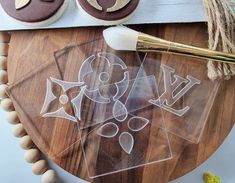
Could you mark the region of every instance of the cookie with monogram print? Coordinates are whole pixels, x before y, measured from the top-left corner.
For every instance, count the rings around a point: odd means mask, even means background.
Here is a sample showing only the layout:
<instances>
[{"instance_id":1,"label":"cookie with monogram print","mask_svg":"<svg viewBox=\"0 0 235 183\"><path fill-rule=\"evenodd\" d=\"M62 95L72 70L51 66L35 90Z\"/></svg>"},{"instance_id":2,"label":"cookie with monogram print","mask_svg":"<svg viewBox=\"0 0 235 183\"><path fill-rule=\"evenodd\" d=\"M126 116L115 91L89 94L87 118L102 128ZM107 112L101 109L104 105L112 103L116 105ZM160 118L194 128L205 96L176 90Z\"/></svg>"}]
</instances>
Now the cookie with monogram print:
<instances>
[{"instance_id":1,"label":"cookie with monogram print","mask_svg":"<svg viewBox=\"0 0 235 183\"><path fill-rule=\"evenodd\" d=\"M0 3L2 7L7 14L18 22L30 26L45 26L54 22L61 17L66 9L67 5L69 4L69 0L0 0Z\"/></svg>"},{"instance_id":2,"label":"cookie with monogram print","mask_svg":"<svg viewBox=\"0 0 235 183\"><path fill-rule=\"evenodd\" d=\"M108 0L110 1L102 0L76 0L79 8L83 13L86 17L88 17L93 20L98 22L99 23L112 25L113 24L119 24L124 22L128 20L134 13L139 3L139 0Z\"/></svg>"}]
</instances>

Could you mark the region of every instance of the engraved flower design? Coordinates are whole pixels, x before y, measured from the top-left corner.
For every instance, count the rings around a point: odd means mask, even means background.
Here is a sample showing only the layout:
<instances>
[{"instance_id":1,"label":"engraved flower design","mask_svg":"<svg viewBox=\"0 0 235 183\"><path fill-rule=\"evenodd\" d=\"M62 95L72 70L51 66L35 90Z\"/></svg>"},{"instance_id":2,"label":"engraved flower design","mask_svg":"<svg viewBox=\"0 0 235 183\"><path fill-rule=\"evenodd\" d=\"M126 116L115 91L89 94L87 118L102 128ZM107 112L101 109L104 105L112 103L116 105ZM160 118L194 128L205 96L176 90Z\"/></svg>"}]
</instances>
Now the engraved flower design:
<instances>
[{"instance_id":1,"label":"engraved flower design","mask_svg":"<svg viewBox=\"0 0 235 183\"><path fill-rule=\"evenodd\" d=\"M46 95L40 114L44 117L54 117L63 118L76 122L81 119L80 118L80 113L81 103L85 87L82 85L85 83L64 81L51 77L47 80L47 84ZM70 100L70 98L67 93L70 89L80 87L80 93L74 98ZM51 107L55 101L59 102L59 109L55 109L51 111ZM69 113L67 109L72 107L71 106L75 109L75 116Z\"/></svg>"},{"instance_id":2,"label":"engraved flower design","mask_svg":"<svg viewBox=\"0 0 235 183\"><path fill-rule=\"evenodd\" d=\"M110 103L111 100L116 101L124 94L128 87L129 81L129 72L127 71L127 67L123 61L117 56L111 53L99 52L99 53L89 56L83 63L80 69L78 79L79 82L84 82L86 86L85 92L84 92L86 96L90 99L95 102L102 103ZM115 72L115 77L111 77L113 72ZM104 69L100 69L101 66Z\"/></svg>"},{"instance_id":3,"label":"engraved flower design","mask_svg":"<svg viewBox=\"0 0 235 183\"><path fill-rule=\"evenodd\" d=\"M116 80L112 86L116 87L115 88L115 92L109 96L103 96L102 91L105 87L111 87L107 83L109 79L109 72L100 72L96 69L92 67L93 61L95 60L96 56L92 55L85 60L80 68L78 80L77 82L64 81L51 77L47 81L47 87L46 96L40 114L44 117L55 117L64 118L72 121L77 122L81 120L81 109L82 101L84 96L88 97L92 101L100 103L110 103L112 99L114 102L115 100L113 112L115 116L119 117L119 113L124 109L123 105L118 99L124 94L128 87L129 81L129 71L124 71L124 76L121 72L122 77L125 77L120 80ZM112 71L109 67L116 65L120 67L124 70L127 69L127 68L123 61L118 57L109 53L101 53L97 53L97 57L103 58L108 66L108 71L110 72ZM77 96L70 101L67 92L76 87L80 88L73 93L80 92ZM50 113L48 109L55 100L58 100L61 106L60 108L52 111ZM87 78L94 77L96 81L98 72L98 83L91 87L90 84L86 79ZM53 91L53 85L60 87L62 92L58 96ZM75 114L73 115L66 113L66 106L72 106ZM118 119L121 121L123 119ZM107 92L107 88L105 89Z\"/></svg>"},{"instance_id":4,"label":"engraved flower design","mask_svg":"<svg viewBox=\"0 0 235 183\"><path fill-rule=\"evenodd\" d=\"M96 134L104 138L113 138L118 135L118 134L120 130L117 124L113 122L108 122L106 123L97 129ZM127 154L131 154L132 151L134 146L134 139L133 135L129 132L120 132L120 134L118 138L119 144L123 151L127 153ZM145 118L136 116L133 117L132 117L127 121L127 125L129 130L134 133L139 132L145 128L149 123L149 120Z\"/></svg>"}]
</instances>

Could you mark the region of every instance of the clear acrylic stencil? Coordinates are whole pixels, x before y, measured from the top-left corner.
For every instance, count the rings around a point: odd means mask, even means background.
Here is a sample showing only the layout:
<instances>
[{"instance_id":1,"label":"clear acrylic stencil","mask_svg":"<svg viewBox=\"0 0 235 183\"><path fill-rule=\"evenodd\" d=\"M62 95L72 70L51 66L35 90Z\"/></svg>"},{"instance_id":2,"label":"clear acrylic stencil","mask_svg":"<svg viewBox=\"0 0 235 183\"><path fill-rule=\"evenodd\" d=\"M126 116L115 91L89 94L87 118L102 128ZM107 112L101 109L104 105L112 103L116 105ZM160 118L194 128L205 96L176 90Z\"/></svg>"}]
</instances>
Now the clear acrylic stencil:
<instances>
[{"instance_id":1,"label":"clear acrylic stencil","mask_svg":"<svg viewBox=\"0 0 235 183\"><path fill-rule=\"evenodd\" d=\"M133 82L141 61L139 57L136 53L116 52L110 49L103 43L103 39L99 39L94 41L80 45L75 45L67 47L64 49L56 52L55 55L56 61L64 78L64 80L69 81L69 80L76 81L83 84L84 88L83 101L80 107L76 107L76 113L80 113L79 128L83 129L97 124L113 118L115 112L117 117L121 111L117 111L119 107L125 110L122 106L123 103L120 99L128 90ZM126 58L132 62L132 65L127 66L123 59ZM77 96L78 92L74 91L72 98ZM92 115L89 114L89 111L93 111ZM113 111L113 106L115 107Z\"/></svg>"},{"instance_id":2,"label":"clear acrylic stencil","mask_svg":"<svg viewBox=\"0 0 235 183\"><path fill-rule=\"evenodd\" d=\"M163 119L161 108L155 108L151 104L140 109L132 108L131 104L129 109L124 105L128 113L124 112L121 109L118 116L113 115L113 119L108 120L100 124L81 130L81 142L83 146L84 157L87 165L89 177L94 178L130 169L153 163L164 161L171 159L172 155L170 146L168 136L164 128ZM142 87L149 88L156 85L152 85L152 82L155 82L155 77L140 78L136 78L137 84L139 80L145 82ZM124 100L132 99L136 99L135 92L131 92ZM139 98L140 101L144 103L149 100L144 96ZM134 83L131 87L135 87Z\"/></svg>"},{"instance_id":3,"label":"clear acrylic stencil","mask_svg":"<svg viewBox=\"0 0 235 183\"><path fill-rule=\"evenodd\" d=\"M66 87L66 82L63 81L57 65L55 61L52 60L41 65L36 69L26 74L19 80L9 86L8 91L12 100L13 100L16 108L20 115L22 122L27 129L29 134L33 140L35 144L40 144L39 149L50 158L54 158L58 156L58 154L66 148L72 145L80 139L79 131L77 129L77 125L75 122L72 105L68 97L70 92L74 92L73 89L79 90L79 86L74 85L75 88Z\"/></svg>"},{"instance_id":4,"label":"clear acrylic stencil","mask_svg":"<svg viewBox=\"0 0 235 183\"><path fill-rule=\"evenodd\" d=\"M137 56L131 60L127 58L131 55L122 55L127 52L115 52L107 47L99 40L82 45L79 48L73 47L72 55L65 53L66 57L75 58L78 53L84 57L85 63L81 64L82 70L78 81L94 85L87 86L93 95L85 95L89 102L82 107L83 113L90 118L82 118L79 128L81 133L81 142L83 146L84 158L87 165L89 176L93 178L133 168L155 162L163 161L171 158L171 151L167 133L171 133L189 141L195 143L199 142L202 133L209 113L218 89L219 83L210 81L203 72L205 65L197 61L189 60L183 60L179 62L179 56L173 56L177 61L165 61L163 57L160 62L158 58L158 54L148 54L144 57L142 64L133 64L132 60L142 58ZM160 140L163 144L159 144L159 148L147 155L151 159L146 159L145 151L140 151L137 138L141 133L146 140L145 145L149 142ZM121 73L122 77L118 80L126 82L116 84L116 75ZM125 71L119 72L109 65L117 65ZM116 100L114 96L118 92L117 87L122 94ZM63 65L61 59L57 59L58 65ZM125 80L125 73L128 73L129 80ZM96 100L101 98L100 95L109 100ZM151 131L161 133L151 135ZM110 60L116 60L117 64L108 61ZM93 89L99 87L99 93ZM121 158L117 156L118 152L122 154ZM86 76L91 74L87 81ZM89 115L91 109L93 115ZM106 55L102 58L100 55ZM141 63L140 59L137 63ZM90 107L93 102L92 109ZM107 62L106 67L104 62Z\"/></svg>"},{"instance_id":5,"label":"clear acrylic stencil","mask_svg":"<svg viewBox=\"0 0 235 183\"><path fill-rule=\"evenodd\" d=\"M204 70L205 64L189 59L178 59L185 57L176 56L159 58L159 54L152 54L142 55L135 52L119 52L107 47L103 39L98 39L93 41L79 45L69 46L55 53L55 60L47 63L24 77L9 88L9 92L20 110L25 113L25 119L31 122L29 127L38 133L39 138L34 140L43 144L43 149L51 157L74 159L74 151L78 151L79 157L77 163L79 175L87 172L90 178L94 178L138 167L171 159L172 155L168 133L175 135L194 143L199 141L218 90L219 83L208 80ZM43 95L37 95L39 91Z\"/></svg>"},{"instance_id":6,"label":"clear acrylic stencil","mask_svg":"<svg viewBox=\"0 0 235 183\"><path fill-rule=\"evenodd\" d=\"M172 155L167 134L165 130L159 127L155 121L163 119L152 119L153 115L151 109L147 110L140 110L136 116L128 115L126 121L120 122L114 119L102 124L87 129L81 130L82 137L81 139L85 161L87 166L89 177L94 178L138 167L171 159Z\"/></svg>"},{"instance_id":7,"label":"clear acrylic stencil","mask_svg":"<svg viewBox=\"0 0 235 183\"><path fill-rule=\"evenodd\" d=\"M169 57L166 55L160 60L158 54L149 53L146 56L143 63L143 67L141 67L140 72L143 75L154 75L156 78L160 97L149 100L156 108L162 108L164 115L164 119L167 131L184 139L193 143L198 143L199 141L206 123L207 119L220 85L218 81L213 81L209 80L206 74L206 61L190 58L186 58L182 56L173 56Z\"/></svg>"},{"instance_id":8,"label":"clear acrylic stencil","mask_svg":"<svg viewBox=\"0 0 235 183\"><path fill-rule=\"evenodd\" d=\"M164 128L165 127L161 108L155 108L148 100L158 97L158 90L156 82L156 78L152 75L146 76L137 76L141 65L141 58L136 52L117 52L107 47L103 39L84 44L71 46L59 51L55 54L56 60L65 81L74 81L76 80L81 83L85 83L85 88L83 100L81 107L81 119L78 123L78 128L81 135L81 141L84 158L88 172L89 177L93 178L153 163L164 161L172 158L171 150L167 133ZM79 164L79 169L83 169L84 164ZM72 97L78 95L75 90ZM69 147L64 151L68 151Z\"/></svg>"}]
</instances>

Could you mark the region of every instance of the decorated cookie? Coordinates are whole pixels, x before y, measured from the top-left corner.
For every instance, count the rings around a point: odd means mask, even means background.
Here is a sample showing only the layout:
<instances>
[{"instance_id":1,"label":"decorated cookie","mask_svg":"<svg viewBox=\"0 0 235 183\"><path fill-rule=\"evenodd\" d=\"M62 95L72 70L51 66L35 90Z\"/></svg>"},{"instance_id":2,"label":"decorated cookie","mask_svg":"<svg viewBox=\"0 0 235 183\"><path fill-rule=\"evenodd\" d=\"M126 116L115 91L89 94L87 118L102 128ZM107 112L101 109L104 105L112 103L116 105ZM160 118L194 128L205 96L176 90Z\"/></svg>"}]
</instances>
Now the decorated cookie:
<instances>
[{"instance_id":1,"label":"decorated cookie","mask_svg":"<svg viewBox=\"0 0 235 183\"><path fill-rule=\"evenodd\" d=\"M34 26L44 26L50 24L54 22L61 17L65 10L69 2L69 0L0 0L0 4L7 14L18 21L27 25Z\"/></svg>"},{"instance_id":2,"label":"decorated cookie","mask_svg":"<svg viewBox=\"0 0 235 183\"><path fill-rule=\"evenodd\" d=\"M92 19L100 23L108 25L119 24L124 22L128 20L134 12L139 4L139 0L108 0L110 1L104 0L76 0L79 8L84 14L89 16Z\"/></svg>"}]
</instances>

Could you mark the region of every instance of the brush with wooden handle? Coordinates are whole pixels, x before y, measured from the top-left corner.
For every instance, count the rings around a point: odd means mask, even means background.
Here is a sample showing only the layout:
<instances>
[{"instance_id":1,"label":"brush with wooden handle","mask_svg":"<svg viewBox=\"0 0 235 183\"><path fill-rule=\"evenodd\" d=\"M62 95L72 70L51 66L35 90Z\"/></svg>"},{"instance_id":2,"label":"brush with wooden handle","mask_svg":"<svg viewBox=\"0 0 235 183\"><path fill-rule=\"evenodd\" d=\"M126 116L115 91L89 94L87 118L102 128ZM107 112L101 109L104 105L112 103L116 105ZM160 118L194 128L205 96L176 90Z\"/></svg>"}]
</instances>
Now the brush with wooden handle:
<instances>
[{"instance_id":1,"label":"brush with wooden handle","mask_svg":"<svg viewBox=\"0 0 235 183\"><path fill-rule=\"evenodd\" d=\"M116 50L127 50L131 51L150 52L162 52L188 56L193 57L205 59L210 59L215 61L235 64L235 55L233 54L226 53L203 48L196 47L169 41L136 31L123 26L117 26L115 27L108 28L103 31L103 35L106 42L110 47Z\"/></svg>"}]
</instances>

